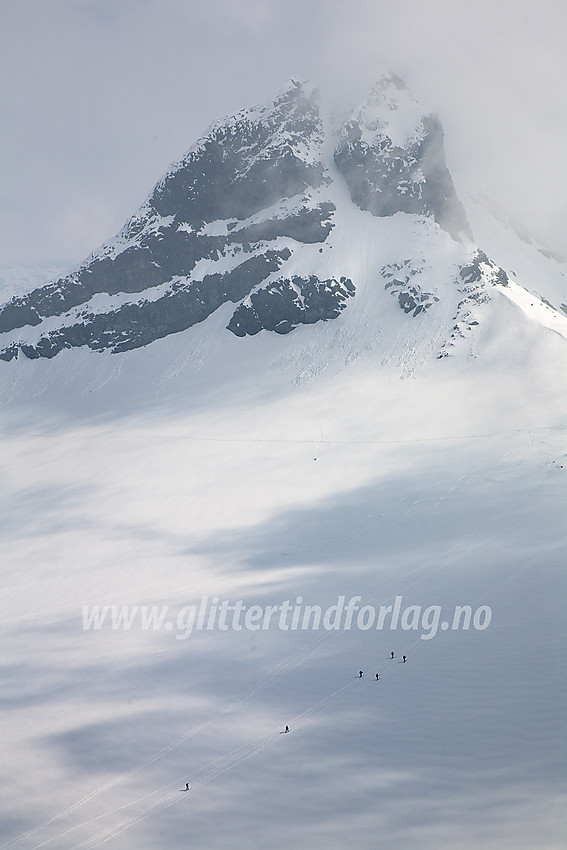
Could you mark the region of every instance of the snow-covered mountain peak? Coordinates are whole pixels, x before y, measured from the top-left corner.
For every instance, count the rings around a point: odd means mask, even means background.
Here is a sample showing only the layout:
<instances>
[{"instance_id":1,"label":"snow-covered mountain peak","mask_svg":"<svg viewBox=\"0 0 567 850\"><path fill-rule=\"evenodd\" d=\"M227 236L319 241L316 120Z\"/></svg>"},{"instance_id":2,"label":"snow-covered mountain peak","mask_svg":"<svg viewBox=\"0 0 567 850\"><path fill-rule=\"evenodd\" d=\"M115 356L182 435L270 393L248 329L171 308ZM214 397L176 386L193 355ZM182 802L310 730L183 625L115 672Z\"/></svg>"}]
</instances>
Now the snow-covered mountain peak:
<instances>
[{"instance_id":1,"label":"snow-covered mountain peak","mask_svg":"<svg viewBox=\"0 0 567 850\"><path fill-rule=\"evenodd\" d=\"M398 211L431 216L455 238L472 235L462 206L456 195L452 179L445 163L443 128L437 116L423 110L404 83L392 74L384 74L374 87L365 104L353 113L352 117L344 123L335 152L335 160L349 186L353 200L359 207L379 216L391 215Z\"/></svg>"},{"instance_id":2,"label":"snow-covered mountain peak","mask_svg":"<svg viewBox=\"0 0 567 850\"><path fill-rule=\"evenodd\" d=\"M361 138L369 145L373 144L377 136L389 139L394 146L404 148L424 138L426 131L423 120L426 114L421 106L415 99L406 84L394 74L386 73L378 80L365 103L361 107L354 120L361 131Z\"/></svg>"},{"instance_id":3,"label":"snow-covered mountain peak","mask_svg":"<svg viewBox=\"0 0 567 850\"><path fill-rule=\"evenodd\" d=\"M508 274L493 259L466 240L471 233L444 159L443 132L439 119L419 105L403 81L388 72L377 81L366 102L337 127L323 121L315 88L294 79L271 101L216 122L160 180L145 202L114 239L95 252L73 273L14 298L0 310L0 359L53 357L63 349L83 347L117 354L147 345L172 334L187 332L187 346L193 345L192 329L199 325L242 338L268 331L286 335L300 326L336 321L349 324L348 339L363 339L356 326L366 314L373 317L364 349L390 345L378 327L396 327L395 337L439 357L462 349L457 340L475 333L493 291L507 289ZM224 331L211 320L222 308Z\"/></svg>"}]
</instances>

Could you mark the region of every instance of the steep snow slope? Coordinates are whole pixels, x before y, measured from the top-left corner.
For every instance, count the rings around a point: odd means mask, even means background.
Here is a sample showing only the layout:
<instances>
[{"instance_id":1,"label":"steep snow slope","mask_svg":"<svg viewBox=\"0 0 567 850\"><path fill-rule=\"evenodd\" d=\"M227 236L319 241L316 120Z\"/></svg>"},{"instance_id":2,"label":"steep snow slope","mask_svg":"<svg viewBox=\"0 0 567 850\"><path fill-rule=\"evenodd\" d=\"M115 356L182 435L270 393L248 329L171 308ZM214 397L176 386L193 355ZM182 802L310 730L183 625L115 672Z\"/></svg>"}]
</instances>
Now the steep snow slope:
<instances>
[{"instance_id":1,"label":"steep snow slope","mask_svg":"<svg viewBox=\"0 0 567 850\"><path fill-rule=\"evenodd\" d=\"M522 239L514 230L495 217L480 201L469 198L466 204L468 217L472 223L477 243L483 246L493 259L507 269L511 280L519 285L525 291L517 293L526 314L548 327L554 327L564 333L566 328L561 319L567 315L567 264L554 257L546 250L527 238ZM515 287L511 287L508 296L517 291Z\"/></svg>"}]
</instances>

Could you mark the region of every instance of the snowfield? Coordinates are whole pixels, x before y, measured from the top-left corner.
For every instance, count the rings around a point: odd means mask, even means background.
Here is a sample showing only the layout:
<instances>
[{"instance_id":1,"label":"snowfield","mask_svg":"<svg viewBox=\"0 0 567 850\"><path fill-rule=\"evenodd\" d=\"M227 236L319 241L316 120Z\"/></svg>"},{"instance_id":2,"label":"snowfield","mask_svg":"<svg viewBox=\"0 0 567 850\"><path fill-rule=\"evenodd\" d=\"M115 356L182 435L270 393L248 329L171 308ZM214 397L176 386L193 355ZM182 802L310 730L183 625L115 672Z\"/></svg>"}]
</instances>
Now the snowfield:
<instances>
[{"instance_id":1,"label":"snowfield","mask_svg":"<svg viewBox=\"0 0 567 850\"><path fill-rule=\"evenodd\" d=\"M111 307L162 297L181 277L123 292L101 286L65 313L24 307L1 339L11 361L0 360L0 424L2 459L2 637L0 850L88 850L106 845L120 850L325 848L329 850L558 850L564 846L565 600L567 457L567 295L564 268L469 201L467 209L475 241L453 238L433 220L435 209L375 216L353 204L347 178L357 187L357 159L343 150L344 179L317 119L312 134L327 163L319 186L279 200L268 210L275 220L328 201L333 226L318 237L283 229L245 248L251 254L277 247L282 265L185 329L119 354L93 352L98 332L77 341L62 333L89 309L101 316ZM243 338L226 331L237 304L294 275L331 285L343 276L353 283L333 314L289 314L286 335L259 324ZM396 102L377 94L358 121L360 135L377 143L358 160L368 170L386 143L391 171L407 191L411 182L386 137L412 144L437 125L421 123L410 95ZM201 254L196 280L237 267L236 247ZM437 221L453 210L467 234L468 226L443 165ZM279 157L287 138L275 122L265 147L252 137L254 157ZM206 237L262 222L253 218L208 218ZM59 328L57 346L33 361L26 345ZM116 256L130 237L128 228L98 252ZM152 230L170 219L152 219L148 205L133 222ZM319 163L304 146L300 121L292 143L310 165ZM3 298L22 293L28 273L12 286L2 277ZM112 347L138 327L112 326ZM407 172L421 181L417 147ZM243 112L226 133L249 129ZM205 143L201 139L187 157L192 162ZM396 188L385 168L380 185Z\"/></svg>"},{"instance_id":2,"label":"snowfield","mask_svg":"<svg viewBox=\"0 0 567 850\"><path fill-rule=\"evenodd\" d=\"M403 342L399 329L360 324L364 304L329 323L299 328L285 339L264 333L244 341L219 333L226 316L216 315L219 332L194 329L122 356L65 351L54 361L3 363L3 628L4 636L2 848L178 847L182 846L283 848L289 846L424 848L559 848L562 844L561 736L563 687L566 440L563 337L527 318L502 296L494 301L476 340L465 342L453 356L436 361L420 334ZM178 612L206 597L261 606L302 603L328 609L341 595L365 605L439 606L448 621L456 605L490 606L492 618L487 629L441 629L427 641L422 628L321 629L200 629L183 640ZM142 629L139 613L129 629L83 629L83 606L167 606L171 628Z\"/></svg>"}]
</instances>

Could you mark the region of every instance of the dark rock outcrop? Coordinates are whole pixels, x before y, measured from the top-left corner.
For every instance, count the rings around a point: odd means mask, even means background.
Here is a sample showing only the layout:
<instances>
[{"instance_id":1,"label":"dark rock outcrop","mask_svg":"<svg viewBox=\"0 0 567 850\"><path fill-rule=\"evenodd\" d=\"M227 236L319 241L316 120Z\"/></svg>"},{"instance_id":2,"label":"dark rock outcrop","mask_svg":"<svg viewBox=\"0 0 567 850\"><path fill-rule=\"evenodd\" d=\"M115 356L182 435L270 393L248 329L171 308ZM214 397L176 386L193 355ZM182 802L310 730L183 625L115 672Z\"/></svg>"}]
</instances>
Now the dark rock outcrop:
<instances>
[{"instance_id":1,"label":"dark rock outcrop","mask_svg":"<svg viewBox=\"0 0 567 850\"><path fill-rule=\"evenodd\" d=\"M160 180L141 209L125 225L117 236L87 259L75 272L12 300L0 309L0 359L10 361L21 353L30 358L51 358L63 349L81 346L118 353L143 346L207 320L223 303L236 305L226 329L240 338L269 330L284 335L300 325L336 319L355 295L355 283L337 252L339 274L329 268L338 216L335 204L343 193L333 191L330 166L323 160L334 148L324 145L324 130L316 95L295 81L269 105L245 110L217 124ZM467 224L444 161L442 129L437 117L423 112L400 79L387 74L378 83L364 107L342 126L333 157L356 205L378 217L401 212L431 217L454 236L467 231ZM423 282L415 262L406 261L381 269L385 284L405 312L416 316L431 308L438 299ZM480 254L462 269L456 290L482 288L489 260ZM491 282L505 282L505 273L494 266Z\"/></svg>"},{"instance_id":2,"label":"dark rock outcrop","mask_svg":"<svg viewBox=\"0 0 567 850\"><path fill-rule=\"evenodd\" d=\"M393 75L386 75L376 86L367 104L345 124L334 155L335 161L349 187L353 201L361 208L377 216L387 216L400 212L432 216L438 224L456 238L461 233L471 235L463 208L456 195L451 176L445 165L443 129L437 116L416 110L413 116L409 110L417 106L405 84ZM405 125L401 131L395 120L398 112L404 112L402 121ZM393 116L390 124L381 117L389 113Z\"/></svg>"},{"instance_id":3,"label":"dark rock outcrop","mask_svg":"<svg viewBox=\"0 0 567 850\"><path fill-rule=\"evenodd\" d=\"M62 349L77 346L119 352L144 345L169 334L182 331L204 320L224 303L242 301L292 256L294 245L323 243L333 227L334 204L313 199L313 193L329 179L319 157L323 131L316 100L300 83L292 82L286 91L269 106L244 111L217 125L160 181L141 210L125 226L117 238L70 275L10 301L0 312L0 334L40 324L47 318L60 317L59 327L47 331L37 342L16 341L4 346L0 358L10 360L21 351L28 357L52 357ZM304 303L283 299L279 318L290 326L339 315L344 295L326 282L315 282ZM261 311L270 330L274 324L268 313ZM237 327L237 321L229 323L230 331Z\"/></svg>"},{"instance_id":4,"label":"dark rock outcrop","mask_svg":"<svg viewBox=\"0 0 567 850\"><path fill-rule=\"evenodd\" d=\"M346 306L346 299L354 295L355 288L351 280L343 277L338 281L333 279L320 281L314 276L307 278L294 276L289 280L276 280L255 292L242 304L238 307L227 327L238 336L253 335L264 329L271 330L281 334L288 333L301 323L310 324L318 321L336 318Z\"/></svg>"}]
</instances>

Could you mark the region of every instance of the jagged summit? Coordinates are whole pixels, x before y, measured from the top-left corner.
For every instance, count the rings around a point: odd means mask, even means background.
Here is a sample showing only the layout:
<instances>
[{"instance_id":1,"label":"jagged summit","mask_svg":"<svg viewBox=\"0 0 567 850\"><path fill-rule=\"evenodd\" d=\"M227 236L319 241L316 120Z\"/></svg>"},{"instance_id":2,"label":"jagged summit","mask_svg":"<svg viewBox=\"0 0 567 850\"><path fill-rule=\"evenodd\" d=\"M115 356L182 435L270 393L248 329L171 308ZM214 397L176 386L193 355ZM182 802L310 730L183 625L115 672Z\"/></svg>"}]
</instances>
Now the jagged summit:
<instances>
[{"instance_id":1,"label":"jagged summit","mask_svg":"<svg viewBox=\"0 0 567 850\"><path fill-rule=\"evenodd\" d=\"M472 238L462 205L457 198L451 176L445 165L442 125L436 115L423 111L404 82L397 76L387 73L377 82L365 104L344 124L335 154L335 161L349 186L353 200L361 208L380 216L391 215L399 211L433 216L437 223L457 239L461 233Z\"/></svg>"},{"instance_id":2,"label":"jagged summit","mask_svg":"<svg viewBox=\"0 0 567 850\"><path fill-rule=\"evenodd\" d=\"M159 181L144 204L114 239L92 254L75 272L13 299L0 310L0 358L8 362L22 353L29 358L52 357L64 349L83 347L116 353L138 348L207 321L220 308L228 310L225 329L242 338L266 330L285 335L299 326L325 322L349 314L349 305L363 300L377 327L398 322L398 310L425 323L419 334L430 337L432 351L440 356L451 350L455 340L479 323L470 306L486 302L493 286L508 287L508 275L469 242L470 230L445 163L440 119L420 107L403 81L391 73L383 75L366 100L336 131L325 125L318 104L317 92L309 85L293 79L274 100L215 123Z\"/></svg>"},{"instance_id":3,"label":"jagged summit","mask_svg":"<svg viewBox=\"0 0 567 850\"><path fill-rule=\"evenodd\" d=\"M425 134L421 121L424 111L420 104L416 101L406 83L396 75L386 71L377 81L366 100L355 113L361 130L363 140L370 145L374 143L377 130L385 138L389 139L393 145L402 148L415 141L422 139Z\"/></svg>"},{"instance_id":4,"label":"jagged summit","mask_svg":"<svg viewBox=\"0 0 567 850\"><path fill-rule=\"evenodd\" d=\"M150 199L150 205L157 214L165 217L172 215L185 222L191 222L196 229L208 222L221 219L244 219L272 205L282 198L294 196L308 187L316 187L321 184L323 168L318 155L323 131L320 115L311 93L307 93L304 86L296 81L290 81L288 88L269 105L242 111L227 120L217 123L157 185Z\"/></svg>"}]
</instances>

